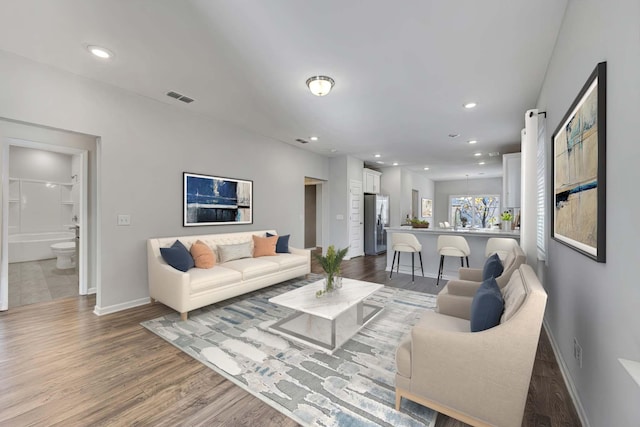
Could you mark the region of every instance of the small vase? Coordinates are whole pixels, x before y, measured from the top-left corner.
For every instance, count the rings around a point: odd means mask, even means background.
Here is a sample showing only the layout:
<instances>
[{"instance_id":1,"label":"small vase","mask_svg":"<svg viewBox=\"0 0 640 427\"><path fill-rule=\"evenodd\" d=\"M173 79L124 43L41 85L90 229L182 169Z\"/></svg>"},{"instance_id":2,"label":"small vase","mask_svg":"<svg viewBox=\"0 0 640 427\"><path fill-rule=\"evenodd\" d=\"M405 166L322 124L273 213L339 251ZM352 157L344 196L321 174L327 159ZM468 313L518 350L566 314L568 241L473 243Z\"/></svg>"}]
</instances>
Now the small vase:
<instances>
[{"instance_id":1,"label":"small vase","mask_svg":"<svg viewBox=\"0 0 640 427\"><path fill-rule=\"evenodd\" d=\"M503 231L512 231L512 221L502 221L502 225Z\"/></svg>"}]
</instances>

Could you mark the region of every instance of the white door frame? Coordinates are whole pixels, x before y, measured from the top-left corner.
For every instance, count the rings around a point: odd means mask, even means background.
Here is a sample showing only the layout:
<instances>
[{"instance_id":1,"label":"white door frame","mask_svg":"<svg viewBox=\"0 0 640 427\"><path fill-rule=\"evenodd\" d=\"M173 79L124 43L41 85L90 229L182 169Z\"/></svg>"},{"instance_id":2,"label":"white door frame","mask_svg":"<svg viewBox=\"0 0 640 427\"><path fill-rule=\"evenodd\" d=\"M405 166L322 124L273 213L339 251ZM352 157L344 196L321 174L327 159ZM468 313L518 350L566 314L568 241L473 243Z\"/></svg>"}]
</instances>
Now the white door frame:
<instances>
[{"instance_id":1,"label":"white door frame","mask_svg":"<svg viewBox=\"0 0 640 427\"><path fill-rule=\"evenodd\" d=\"M87 227L88 221L88 158L90 153L86 150L13 138L6 138L2 143L2 219L2 228L0 232L2 239L2 255L0 260L2 273L0 277L0 311L8 310L8 239L9 205L8 201L9 195L9 146L16 146L61 153L71 155L80 155L81 161L82 175L80 183L79 220L81 226L80 231L78 268L79 266L79 295L86 295L88 291L87 271L88 263Z\"/></svg>"}]
</instances>

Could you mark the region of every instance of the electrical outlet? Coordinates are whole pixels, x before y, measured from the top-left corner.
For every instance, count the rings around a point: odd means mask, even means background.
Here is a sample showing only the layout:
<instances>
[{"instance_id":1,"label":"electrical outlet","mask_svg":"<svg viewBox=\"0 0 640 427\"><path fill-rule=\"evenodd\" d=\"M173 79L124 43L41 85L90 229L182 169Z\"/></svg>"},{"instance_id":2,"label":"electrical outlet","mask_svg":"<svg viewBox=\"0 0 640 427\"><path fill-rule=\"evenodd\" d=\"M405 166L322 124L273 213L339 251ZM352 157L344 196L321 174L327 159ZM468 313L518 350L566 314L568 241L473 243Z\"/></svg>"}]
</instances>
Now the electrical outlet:
<instances>
[{"instance_id":1,"label":"electrical outlet","mask_svg":"<svg viewBox=\"0 0 640 427\"><path fill-rule=\"evenodd\" d=\"M582 368L582 349L578 342L577 338L574 337L573 343L574 345L574 357L579 367Z\"/></svg>"},{"instance_id":2,"label":"electrical outlet","mask_svg":"<svg viewBox=\"0 0 640 427\"><path fill-rule=\"evenodd\" d=\"M120 226L129 226L131 223L130 215L118 215L117 218L117 225Z\"/></svg>"}]
</instances>

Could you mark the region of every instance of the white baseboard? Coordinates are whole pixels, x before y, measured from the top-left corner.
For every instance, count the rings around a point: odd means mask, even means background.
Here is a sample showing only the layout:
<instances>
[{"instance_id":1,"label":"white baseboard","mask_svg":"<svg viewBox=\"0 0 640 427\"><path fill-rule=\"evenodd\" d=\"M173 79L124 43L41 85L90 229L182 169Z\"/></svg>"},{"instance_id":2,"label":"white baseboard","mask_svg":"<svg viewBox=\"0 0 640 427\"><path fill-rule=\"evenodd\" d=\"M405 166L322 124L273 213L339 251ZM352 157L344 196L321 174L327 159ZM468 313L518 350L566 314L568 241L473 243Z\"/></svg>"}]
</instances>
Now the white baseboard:
<instances>
[{"instance_id":1,"label":"white baseboard","mask_svg":"<svg viewBox=\"0 0 640 427\"><path fill-rule=\"evenodd\" d=\"M113 313L147 304L151 303L150 297L145 297L147 298L143 298L126 302L105 307L100 307L96 305L94 308L94 314L100 316Z\"/></svg>"},{"instance_id":2,"label":"white baseboard","mask_svg":"<svg viewBox=\"0 0 640 427\"><path fill-rule=\"evenodd\" d=\"M555 339L550 330L545 318L543 320L543 324L551 345L556 360L558 364L564 381L567 386L568 391L583 427L590 427L586 413L578 396L578 394L566 364L560 353L559 348Z\"/></svg>"}]
</instances>

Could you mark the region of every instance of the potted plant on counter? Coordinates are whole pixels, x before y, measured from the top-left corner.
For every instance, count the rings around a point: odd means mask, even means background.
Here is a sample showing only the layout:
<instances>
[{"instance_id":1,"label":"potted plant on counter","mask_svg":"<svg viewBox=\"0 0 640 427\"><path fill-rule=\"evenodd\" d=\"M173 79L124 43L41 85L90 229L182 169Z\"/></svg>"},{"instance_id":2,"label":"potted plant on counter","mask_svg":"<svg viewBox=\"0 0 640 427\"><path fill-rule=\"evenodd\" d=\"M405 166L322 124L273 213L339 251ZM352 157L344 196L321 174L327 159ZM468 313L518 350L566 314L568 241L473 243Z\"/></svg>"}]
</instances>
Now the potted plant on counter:
<instances>
[{"instance_id":1,"label":"potted plant on counter","mask_svg":"<svg viewBox=\"0 0 640 427\"><path fill-rule=\"evenodd\" d=\"M501 214L502 227L503 231L512 231L512 225L513 215L510 211L506 210Z\"/></svg>"},{"instance_id":2,"label":"potted plant on counter","mask_svg":"<svg viewBox=\"0 0 640 427\"><path fill-rule=\"evenodd\" d=\"M325 256L318 254L314 254L314 255L322 267L325 272L325 289L317 291L316 296L319 297L326 293L330 293L335 289L341 287L341 279L339 276L341 263L348 251L348 247L336 251L334 246L330 245Z\"/></svg>"},{"instance_id":3,"label":"potted plant on counter","mask_svg":"<svg viewBox=\"0 0 640 427\"><path fill-rule=\"evenodd\" d=\"M418 219L414 217L414 218L410 220L410 222L413 228L428 228L429 226L429 222L425 220L418 220Z\"/></svg>"}]
</instances>

